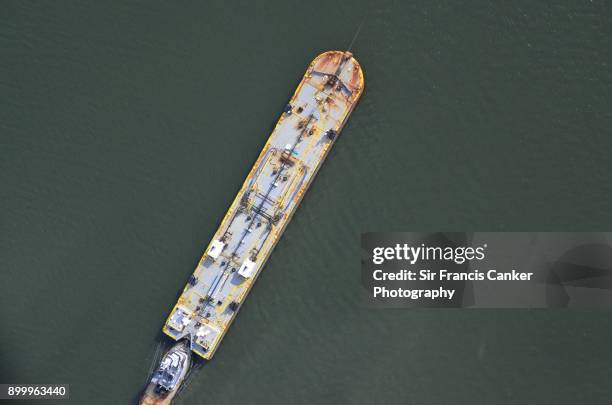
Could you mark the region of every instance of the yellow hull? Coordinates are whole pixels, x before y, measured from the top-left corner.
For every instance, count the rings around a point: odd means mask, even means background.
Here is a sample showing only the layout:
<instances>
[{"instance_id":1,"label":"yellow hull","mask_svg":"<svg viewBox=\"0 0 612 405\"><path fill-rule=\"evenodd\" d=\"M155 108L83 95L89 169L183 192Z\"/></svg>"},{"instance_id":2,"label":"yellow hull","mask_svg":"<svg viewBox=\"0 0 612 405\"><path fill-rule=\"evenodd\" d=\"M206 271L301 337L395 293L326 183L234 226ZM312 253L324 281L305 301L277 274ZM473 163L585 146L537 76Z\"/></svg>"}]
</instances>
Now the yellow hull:
<instances>
[{"instance_id":1,"label":"yellow hull","mask_svg":"<svg viewBox=\"0 0 612 405\"><path fill-rule=\"evenodd\" d=\"M163 327L164 333L174 339L188 338L192 344L192 351L209 360L215 352L292 216L364 90L363 70L349 52L330 51L320 55L311 63L240 190L223 219L218 229Z\"/></svg>"}]
</instances>

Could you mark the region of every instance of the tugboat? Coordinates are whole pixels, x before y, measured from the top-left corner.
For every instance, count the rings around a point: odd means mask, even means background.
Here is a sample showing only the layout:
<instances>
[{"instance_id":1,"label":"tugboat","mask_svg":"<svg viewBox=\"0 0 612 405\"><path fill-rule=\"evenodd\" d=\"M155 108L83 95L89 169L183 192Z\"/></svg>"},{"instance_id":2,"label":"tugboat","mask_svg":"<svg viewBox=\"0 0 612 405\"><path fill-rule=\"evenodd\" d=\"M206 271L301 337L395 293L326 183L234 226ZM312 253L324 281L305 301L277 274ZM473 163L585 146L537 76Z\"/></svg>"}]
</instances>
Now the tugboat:
<instances>
[{"instance_id":1,"label":"tugboat","mask_svg":"<svg viewBox=\"0 0 612 405\"><path fill-rule=\"evenodd\" d=\"M185 341L180 341L171 348L162 358L159 366L152 375L151 380L144 392L141 401L141 405L167 405L171 403L178 390L185 378L191 366L191 352L189 343Z\"/></svg>"}]
</instances>

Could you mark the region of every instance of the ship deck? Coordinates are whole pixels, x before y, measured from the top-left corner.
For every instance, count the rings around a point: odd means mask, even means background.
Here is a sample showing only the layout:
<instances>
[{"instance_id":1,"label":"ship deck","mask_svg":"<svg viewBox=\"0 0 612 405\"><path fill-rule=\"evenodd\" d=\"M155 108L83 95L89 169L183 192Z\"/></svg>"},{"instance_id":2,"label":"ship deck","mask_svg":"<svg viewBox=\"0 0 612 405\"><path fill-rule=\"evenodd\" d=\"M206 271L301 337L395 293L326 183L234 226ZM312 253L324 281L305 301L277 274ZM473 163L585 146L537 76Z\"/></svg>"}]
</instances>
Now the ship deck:
<instances>
[{"instance_id":1,"label":"ship deck","mask_svg":"<svg viewBox=\"0 0 612 405\"><path fill-rule=\"evenodd\" d=\"M205 359L212 357L282 233L364 89L363 73L358 63L349 52L331 51L319 55L309 66L303 78L228 211L164 325L163 332L176 340L188 338L193 351Z\"/></svg>"}]
</instances>

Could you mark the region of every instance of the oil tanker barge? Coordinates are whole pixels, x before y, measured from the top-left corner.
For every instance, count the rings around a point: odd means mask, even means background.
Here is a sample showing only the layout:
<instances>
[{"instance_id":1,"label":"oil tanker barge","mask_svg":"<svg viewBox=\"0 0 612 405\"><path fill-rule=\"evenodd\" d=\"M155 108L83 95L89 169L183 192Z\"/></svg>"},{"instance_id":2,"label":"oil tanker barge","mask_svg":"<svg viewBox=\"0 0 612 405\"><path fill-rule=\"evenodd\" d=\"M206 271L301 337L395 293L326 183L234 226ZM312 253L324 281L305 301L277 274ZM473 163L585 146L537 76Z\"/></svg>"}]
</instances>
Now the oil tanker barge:
<instances>
[{"instance_id":1,"label":"oil tanker barge","mask_svg":"<svg viewBox=\"0 0 612 405\"><path fill-rule=\"evenodd\" d=\"M230 207L165 323L162 331L174 340L187 342L191 350L205 359L211 359L292 216L364 90L364 77L360 65L349 51L328 51L316 57L309 66L303 78L283 112L262 151Z\"/></svg>"}]
</instances>

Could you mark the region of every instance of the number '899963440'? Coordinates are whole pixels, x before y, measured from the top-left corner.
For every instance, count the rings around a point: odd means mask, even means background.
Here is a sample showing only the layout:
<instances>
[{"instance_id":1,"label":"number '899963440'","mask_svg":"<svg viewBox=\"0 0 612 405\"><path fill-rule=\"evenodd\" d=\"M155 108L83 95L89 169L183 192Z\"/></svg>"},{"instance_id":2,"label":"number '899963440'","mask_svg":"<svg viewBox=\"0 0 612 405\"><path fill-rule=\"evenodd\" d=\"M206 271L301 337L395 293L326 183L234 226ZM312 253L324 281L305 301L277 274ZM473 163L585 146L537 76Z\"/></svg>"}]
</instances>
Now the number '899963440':
<instances>
[{"instance_id":1,"label":"number '899963440'","mask_svg":"<svg viewBox=\"0 0 612 405\"><path fill-rule=\"evenodd\" d=\"M22 399L26 398L31 399L61 399L68 398L69 392L68 384L0 384L0 399Z\"/></svg>"}]
</instances>

